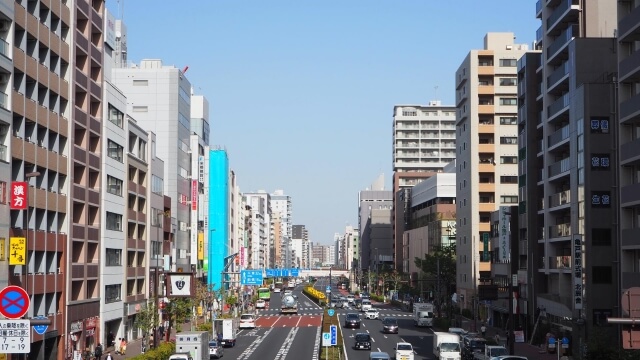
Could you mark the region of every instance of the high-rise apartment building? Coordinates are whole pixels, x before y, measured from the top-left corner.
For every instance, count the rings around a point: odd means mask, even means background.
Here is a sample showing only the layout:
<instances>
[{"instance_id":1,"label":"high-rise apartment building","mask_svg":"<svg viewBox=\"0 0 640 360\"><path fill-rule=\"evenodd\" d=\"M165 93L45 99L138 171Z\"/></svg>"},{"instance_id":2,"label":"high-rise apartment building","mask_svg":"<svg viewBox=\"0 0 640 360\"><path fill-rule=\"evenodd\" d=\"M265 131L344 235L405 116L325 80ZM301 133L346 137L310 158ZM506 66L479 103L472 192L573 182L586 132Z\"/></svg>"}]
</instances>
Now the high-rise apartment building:
<instances>
[{"instance_id":1,"label":"high-rise apartment building","mask_svg":"<svg viewBox=\"0 0 640 360\"><path fill-rule=\"evenodd\" d=\"M197 95L192 92L190 106L190 124L191 128L190 143L190 194L189 209L190 213L189 234L191 261L195 265L196 277L201 278L208 275L203 271L204 259L204 244L210 234L208 225L209 221L208 213L209 209L204 206L205 194L208 179L205 175L206 157L210 145L209 106L207 99L201 95ZM229 212L229 201L227 201L227 219ZM230 234L230 228L226 234Z\"/></svg>"},{"instance_id":2,"label":"high-rise apartment building","mask_svg":"<svg viewBox=\"0 0 640 360\"><path fill-rule=\"evenodd\" d=\"M292 230L292 238L291 242L292 256L292 260L291 267L304 268L306 264L306 260L305 258L308 251L306 248L305 243L308 243L308 231L304 225L293 225Z\"/></svg>"},{"instance_id":3,"label":"high-rise apartment building","mask_svg":"<svg viewBox=\"0 0 640 360\"><path fill-rule=\"evenodd\" d=\"M517 61L528 49L528 45L514 44L514 33L487 33L484 39L484 48L470 51L455 73L456 95L457 158L456 163L457 198L456 215L457 237L457 290L462 308L471 308L477 291L477 286L481 278L491 278L491 250L489 246L489 234L491 230L490 215L502 205L518 204L518 188Z\"/></svg>"},{"instance_id":4,"label":"high-rise apartment building","mask_svg":"<svg viewBox=\"0 0 640 360\"><path fill-rule=\"evenodd\" d=\"M290 196L285 194L283 190L275 190L271 195L271 209L273 214L279 214L280 223L278 233L273 236L279 236L279 243L274 245L274 259L272 259L273 264L283 268L293 268L291 256L292 236L292 200Z\"/></svg>"},{"instance_id":5,"label":"high-rise apartment building","mask_svg":"<svg viewBox=\"0 0 640 360\"><path fill-rule=\"evenodd\" d=\"M555 328L564 329L572 340L570 345L576 355L594 326L605 325L607 316L616 315L620 306L616 260L619 255L617 221L614 214L617 203L613 148L615 148L615 85L617 66L615 31L617 24L617 1L585 0L538 2L535 15L542 21L536 39L540 53L526 55L518 64L520 96L519 122L520 199L518 239L522 248L517 259L530 270L527 277L519 277L520 285L518 291L527 302L520 304L521 312L526 314L525 322L531 327L542 308L550 325ZM625 213L627 226L633 209L633 197L622 192L621 206L630 205L631 213ZM600 330L607 331L615 328L602 326Z\"/></svg>"},{"instance_id":6,"label":"high-rise apartment building","mask_svg":"<svg viewBox=\"0 0 640 360\"><path fill-rule=\"evenodd\" d=\"M270 194L262 190L255 192L243 194L246 204L249 208L252 228L250 232L250 239L248 239L248 269L263 269L268 268L269 264L270 239L271 227L271 217Z\"/></svg>"},{"instance_id":7,"label":"high-rise apartment building","mask_svg":"<svg viewBox=\"0 0 640 360\"><path fill-rule=\"evenodd\" d=\"M403 264L402 237L405 230L407 211L410 207L410 188L421 181L442 170L446 164L454 160L456 156L455 107L442 105L440 101L434 100L425 105L394 105L393 122L393 192L394 210L392 214L393 234L393 248L394 268L401 272Z\"/></svg>"}]
</instances>

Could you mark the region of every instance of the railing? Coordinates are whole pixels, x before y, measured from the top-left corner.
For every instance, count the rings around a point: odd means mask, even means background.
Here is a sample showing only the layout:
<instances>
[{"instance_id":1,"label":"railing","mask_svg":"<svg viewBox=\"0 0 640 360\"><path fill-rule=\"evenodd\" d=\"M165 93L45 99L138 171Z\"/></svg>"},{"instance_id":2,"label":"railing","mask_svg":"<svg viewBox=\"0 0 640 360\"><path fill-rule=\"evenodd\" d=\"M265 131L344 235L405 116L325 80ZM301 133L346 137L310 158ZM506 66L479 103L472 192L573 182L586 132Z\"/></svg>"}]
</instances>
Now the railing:
<instances>
[{"instance_id":1,"label":"railing","mask_svg":"<svg viewBox=\"0 0 640 360\"><path fill-rule=\"evenodd\" d=\"M549 166L549 177L552 177L558 175L562 173L570 170L570 158L565 158Z\"/></svg>"},{"instance_id":2,"label":"railing","mask_svg":"<svg viewBox=\"0 0 640 360\"><path fill-rule=\"evenodd\" d=\"M568 124L563 127L552 134L548 136L549 142L549 147L552 147L558 143L564 140L569 138L570 134L570 125Z\"/></svg>"},{"instance_id":3,"label":"railing","mask_svg":"<svg viewBox=\"0 0 640 360\"><path fill-rule=\"evenodd\" d=\"M549 29L570 9L573 2L577 2L577 0L563 0L560 4L553 12L549 17L547 20L547 29Z\"/></svg>"},{"instance_id":4,"label":"railing","mask_svg":"<svg viewBox=\"0 0 640 360\"><path fill-rule=\"evenodd\" d=\"M547 84L548 88L550 88L568 74L570 69L568 60L559 67L552 72L547 78Z\"/></svg>"},{"instance_id":5,"label":"railing","mask_svg":"<svg viewBox=\"0 0 640 360\"><path fill-rule=\"evenodd\" d=\"M1 108L9 110L9 103L8 96L6 93L0 92L0 106Z\"/></svg>"},{"instance_id":6,"label":"railing","mask_svg":"<svg viewBox=\"0 0 640 360\"><path fill-rule=\"evenodd\" d=\"M550 118L564 108L569 106L570 100L569 95L568 93L563 95L550 105L548 106L548 110L547 114L548 118Z\"/></svg>"},{"instance_id":7,"label":"railing","mask_svg":"<svg viewBox=\"0 0 640 360\"><path fill-rule=\"evenodd\" d=\"M8 147L5 145L0 145L0 160L3 161L8 162L7 155L8 157Z\"/></svg>"},{"instance_id":8,"label":"railing","mask_svg":"<svg viewBox=\"0 0 640 360\"><path fill-rule=\"evenodd\" d=\"M566 190L561 192L554 194L550 196L550 207L554 207L570 203L571 199L570 194L570 190Z\"/></svg>"},{"instance_id":9,"label":"railing","mask_svg":"<svg viewBox=\"0 0 640 360\"><path fill-rule=\"evenodd\" d=\"M3 39L0 39L0 53L8 58L10 58L10 54L9 51L10 47L8 43Z\"/></svg>"},{"instance_id":10,"label":"railing","mask_svg":"<svg viewBox=\"0 0 640 360\"><path fill-rule=\"evenodd\" d=\"M549 47L547 51L547 59L552 58L557 52L561 48L571 40L574 36L573 26L569 26L561 35L557 37Z\"/></svg>"},{"instance_id":11,"label":"railing","mask_svg":"<svg viewBox=\"0 0 640 360\"><path fill-rule=\"evenodd\" d=\"M563 223L565 224L561 224L549 226L550 236L550 238L563 237L571 236L571 224L569 223Z\"/></svg>"},{"instance_id":12,"label":"railing","mask_svg":"<svg viewBox=\"0 0 640 360\"><path fill-rule=\"evenodd\" d=\"M572 269L571 256L551 256L550 255L549 260L550 269Z\"/></svg>"}]
</instances>

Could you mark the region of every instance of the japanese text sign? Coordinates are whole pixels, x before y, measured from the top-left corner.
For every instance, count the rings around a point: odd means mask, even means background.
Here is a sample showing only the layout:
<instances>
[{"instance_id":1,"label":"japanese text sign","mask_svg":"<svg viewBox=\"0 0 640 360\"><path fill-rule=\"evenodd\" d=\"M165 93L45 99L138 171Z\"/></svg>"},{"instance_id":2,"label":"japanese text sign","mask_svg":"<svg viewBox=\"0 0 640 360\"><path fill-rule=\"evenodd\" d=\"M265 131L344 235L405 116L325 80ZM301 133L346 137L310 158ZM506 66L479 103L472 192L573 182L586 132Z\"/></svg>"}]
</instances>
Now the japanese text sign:
<instances>
[{"instance_id":1,"label":"japanese text sign","mask_svg":"<svg viewBox=\"0 0 640 360\"><path fill-rule=\"evenodd\" d=\"M10 199L11 201L10 208L16 210L22 210L27 209L28 204L27 201L27 192L28 186L27 182L16 182L11 182L11 195Z\"/></svg>"},{"instance_id":2,"label":"japanese text sign","mask_svg":"<svg viewBox=\"0 0 640 360\"><path fill-rule=\"evenodd\" d=\"M9 265L26 265L26 239L23 237L11 237L10 240L9 261Z\"/></svg>"}]
</instances>

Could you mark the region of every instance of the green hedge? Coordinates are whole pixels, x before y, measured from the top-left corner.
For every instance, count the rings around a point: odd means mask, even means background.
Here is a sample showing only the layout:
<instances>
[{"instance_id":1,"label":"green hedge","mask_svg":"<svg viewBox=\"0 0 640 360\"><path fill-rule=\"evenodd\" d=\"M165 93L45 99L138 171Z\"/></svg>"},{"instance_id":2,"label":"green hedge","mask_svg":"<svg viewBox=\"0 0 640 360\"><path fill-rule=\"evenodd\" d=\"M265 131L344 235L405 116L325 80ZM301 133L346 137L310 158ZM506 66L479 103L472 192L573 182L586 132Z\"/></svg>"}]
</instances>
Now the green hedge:
<instances>
[{"instance_id":1,"label":"green hedge","mask_svg":"<svg viewBox=\"0 0 640 360\"><path fill-rule=\"evenodd\" d=\"M132 360L167 360L171 355L175 353L175 343L171 342L163 342L157 347L142 354L137 355L127 359Z\"/></svg>"},{"instance_id":2,"label":"green hedge","mask_svg":"<svg viewBox=\"0 0 640 360\"><path fill-rule=\"evenodd\" d=\"M370 295L371 299L378 302L384 302L384 296L378 295Z\"/></svg>"}]
</instances>

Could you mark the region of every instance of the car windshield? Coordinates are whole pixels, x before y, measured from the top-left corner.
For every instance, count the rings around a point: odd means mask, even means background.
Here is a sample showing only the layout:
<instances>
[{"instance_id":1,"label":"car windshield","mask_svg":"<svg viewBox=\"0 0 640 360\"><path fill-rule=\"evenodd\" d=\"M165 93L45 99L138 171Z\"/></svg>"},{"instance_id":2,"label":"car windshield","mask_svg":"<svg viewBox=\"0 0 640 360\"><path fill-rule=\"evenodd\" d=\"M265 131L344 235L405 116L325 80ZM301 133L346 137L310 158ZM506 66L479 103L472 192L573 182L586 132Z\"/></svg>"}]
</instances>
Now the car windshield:
<instances>
[{"instance_id":1,"label":"car windshield","mask_svg":"<svg viewBox=\"0 0 640 360\"><path fill-rule=\"evenodd\" d=\"M361 342L366 342L370 341L370 335L366 334L358 334L355 336L355 340Z\"/></svg>"},{"instance_id":2,"label":"car windshield","mask_svg":"<svg viewBox=\"0 0 640 360\"><path fill-rule=\"evenodd\" d=\"M397 325L397 321L394 319L388 319L390 318L386 319L385 318L384 323L386 325Z\"/></svg>"},{"instance_id":3,"label":"car windshield","mask_svg":"<svg viewBox=\"0 0 640 360\"><path fill-rule=\"evenodd\" d=\"M249 314L244 314L246 315L241 315L241 320L253 320L254 316Z\"/></svg>"},{"instance_id":4,"label":"car windshield","mask_svg":"<svg viewBox=\"0 0 640 360\"><path fill-rule=\"evenodd\" d=\"M442 343L440 346L440 351L443 352L458 352L460 351L460 347L459 343Z\"/></svg>"},{"instance_id":5,"label":"car windshield","mask_svg":"<svg viewBox=\"0 0 640 360\"><path fill-rule=\"evenodd\" d=\"M364 305L371 305L371 302L367 300L363 300L362 303Z\"/></svg>"},{"instance_id":6,"label":"car windshield","mask_svg":"<svg viewBox=\"0 0 640 360\"><path fill-rule=\"evenodd\" d=\"M426 312L420 312L420 318L433 318L434 316L434 314L432 312L428 311Z\"/></svg>"},{"instance_id":7,"label":"car windshield","mask_svg":"<svg viewBox=\"0 0 640 360\"><path fill-rule=\"evenodd\" d=\"M410 351L412 350L412 346L409 344L400 344L397 346L397 350L404 351Z\"/></svg>"},{"instance_id":8,"label":"car windshield","mask_svg":"<svg viewBox=\"0 0 640 360\"><path fill-rule=\"evenodd\" d=\"M508 355L506 349L507 348L497 347L491 349L491 354L492 358L494 356Z\"/></svg>"},{"instance_id":9,"label":"car windshield","mask_svg":"<svg viewBox=\"0 0 640 360\"><path fill-rule=\"evenodd\" d=\"M482 349L485 347L486 343L485 341L477 340L472 340L471 342L470 340L469 346L474 349Z\"/></svg>"},{"instance_id":10,"label":"car windshield","mask_svg":"<svg viewBox=\"0 0 640 360\"><path fill-rule=\"evenodd\" d=\"M351 320L355 319L359 319L359 315L357 314L347 314L347 319Z\"/></svg>"},{"instance_id":11,"label":"car windshield","mask_svg":"<svg viewBox=\"0 0 640 360\"><path fill-rule=\"evenodd\" d=\"M368 309L367 312L371 313L375 313L377 311L374 309Z\"/></svg>"}]
</instances>

